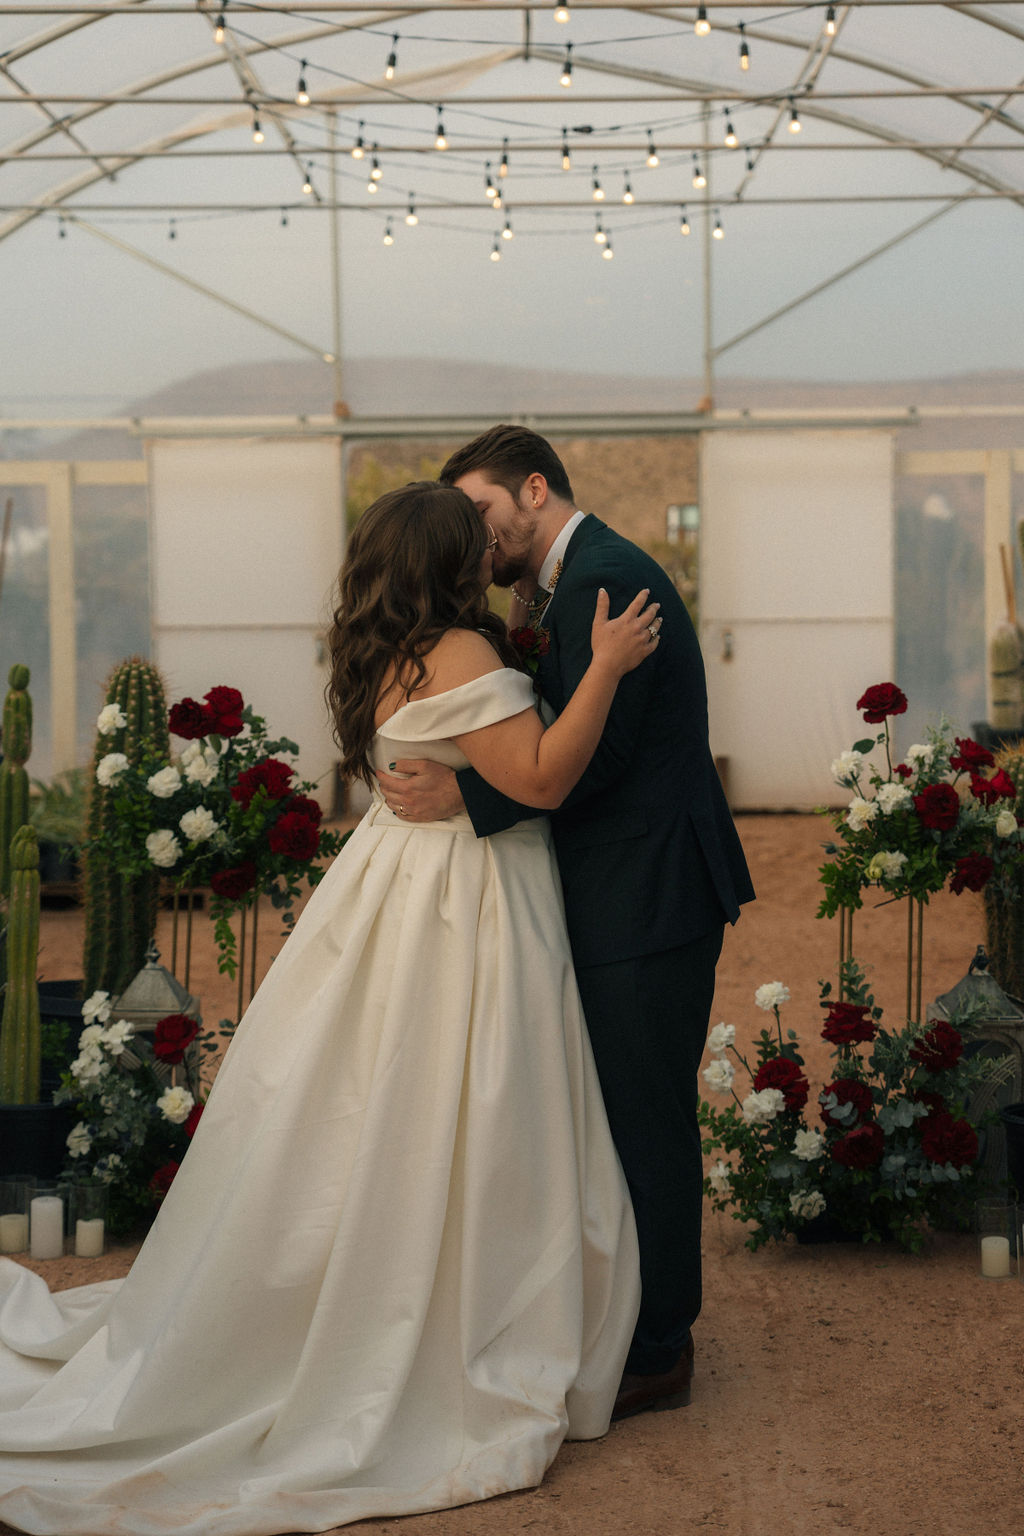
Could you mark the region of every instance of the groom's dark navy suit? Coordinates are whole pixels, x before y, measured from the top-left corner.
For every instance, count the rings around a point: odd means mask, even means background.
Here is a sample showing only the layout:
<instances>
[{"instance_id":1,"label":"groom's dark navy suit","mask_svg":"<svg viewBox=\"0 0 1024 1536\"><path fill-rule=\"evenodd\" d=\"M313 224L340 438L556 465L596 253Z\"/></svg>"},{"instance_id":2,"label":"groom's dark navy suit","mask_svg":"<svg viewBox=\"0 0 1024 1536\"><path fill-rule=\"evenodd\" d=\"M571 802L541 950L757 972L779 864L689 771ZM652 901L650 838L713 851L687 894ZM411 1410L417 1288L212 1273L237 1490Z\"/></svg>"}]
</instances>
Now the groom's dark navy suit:
<instances>
[{"instance_id":1,"label":"groom's dark navy suit","mask_svg":"<svg viewBox=\"0 0 1024 1536\"><path fill-rule=\"evenodd\" d=\"M556 590L542 619L551 643L536 674L544 696L557 713L564 707L591 660L590 636L598 587L607 588L615 616L646 586L664 621L655 653L621 681L599 746L581 781L551 818L574 962L611 1128L630 1187L640 1242L643 1301L627 1371L652 1374L673 1368L700 1307L701 1153L696 1115L697 1081L724 927L753 895L746 864L709 749L704 669L696 634L674 584L655 561L593 516L586 517L569 541ZM477 835L488 835L533 812L509 802L469 769L457 775Z\"/></svg>"}]
</instances>

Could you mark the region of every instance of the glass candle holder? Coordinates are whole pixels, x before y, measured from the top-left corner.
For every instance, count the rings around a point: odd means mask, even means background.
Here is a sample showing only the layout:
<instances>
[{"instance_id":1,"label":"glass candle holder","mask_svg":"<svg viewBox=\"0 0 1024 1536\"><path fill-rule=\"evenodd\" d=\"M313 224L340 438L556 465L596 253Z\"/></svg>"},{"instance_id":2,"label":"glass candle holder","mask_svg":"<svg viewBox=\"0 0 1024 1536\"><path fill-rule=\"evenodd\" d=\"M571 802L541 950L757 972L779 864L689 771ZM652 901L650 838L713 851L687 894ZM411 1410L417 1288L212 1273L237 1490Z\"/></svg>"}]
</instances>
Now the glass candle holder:
<instances>
[{"instance_id":1,"label":"glass candle holder","mask_svg":"<svg viewBox=\"0 0 1024 1536\"><path fill-rule=\"evenodd\" d=\"M29 1202L34 1189L34 1180L27 1176L7 1176L0 1180L0 1254L14 1254L23 1252L29 1247Z\"/></svg>"},{"instance_id":2,"label":"glass candle holder","mask_svg":"<svg viewBox=\"0 0 1024 1536\"><path fill-rule=\"evenodd\" d=\"M986 1278L1001 1279L1016 1277L1020 1274L1021 1224L1019 1210L1015 1203L997 1199L985 1199L976 1203L976 1226L979 1242L980 1273Z\"/></svg>"},{"instance_id":3,"label":"glass candle holder","mask_svg":"<svg viewBox=\"0 0 1024 1536\"><path fill-rule=\"evenodd\" d=\"M30 1257L35 1260L45 1260L61 1257L63 1253L64 1231L64 1201L57 1185L36 1184L29 1205Z\"/></svg>"},{"instance_id":4,"label":"glass candle holder","mask_svg":"<svg viewBox=\"0 0 1024 1536\"><path fill-rule=\"evenodd\" d=\"M75 1257L101 1257L105 1250L108 1192L105 1183L74 1183L71 1194L71 1216Z\"/></svg>"}]
</instances>

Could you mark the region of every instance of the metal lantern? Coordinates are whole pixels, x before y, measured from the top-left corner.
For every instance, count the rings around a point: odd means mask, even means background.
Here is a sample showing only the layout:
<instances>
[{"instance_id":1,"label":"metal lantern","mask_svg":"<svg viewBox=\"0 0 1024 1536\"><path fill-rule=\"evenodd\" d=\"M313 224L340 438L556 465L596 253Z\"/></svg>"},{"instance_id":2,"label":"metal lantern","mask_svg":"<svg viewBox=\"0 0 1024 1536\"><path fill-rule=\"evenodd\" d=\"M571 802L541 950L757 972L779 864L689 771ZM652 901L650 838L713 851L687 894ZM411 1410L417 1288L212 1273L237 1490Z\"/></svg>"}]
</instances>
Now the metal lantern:
<instances>
[{"instance_id":1,"label":"metal lantern","mask_svg":"<svg viewBox=\"0 0 1024 1536\"><path fill-rule=\"evenodd\" d=\"M978 1124L989 1110L997 1111L1024 1098L1024 1005L1004 992L988 970L989 961L984 947L979 945L965 977L930 1006L926 1018L949 1021L968 1016L971 1022L963 1027L966 1054L1001 1059L1004 1070L977 1086L969 1098L968 1111L973 1121ZM1007 1177L1006 1132L999 1120L995 1124L983 1126L981 1132L982 1146L981 1167L988 1176L1001 1184Z\"/></svg>"},{"instance_id":2,"label":"metal lantern","mask_svg":"<svg viewBox=\"0 0 1024 1536\"><path fill-rule=\"evenodd\" d=\"M158 1023L170 1014L182 1014L201 1024L199 1000L185 989L168 969L159 963L160 957L155 942L151 940L144 965L112 1005L111 1019L132 1021L137 1035L149 1037L150 1045ZM187 1080L185 1065L172 1066L158 1060L153 1064L157 1076L171 1085L185 1084ZM194 1082L198 1082L200 1052L196 1041L186 1048L186 1060ZM127 1047L123 1059L129 1068L137 1067L141 1062Z\"/></svg>"}]
</instances>

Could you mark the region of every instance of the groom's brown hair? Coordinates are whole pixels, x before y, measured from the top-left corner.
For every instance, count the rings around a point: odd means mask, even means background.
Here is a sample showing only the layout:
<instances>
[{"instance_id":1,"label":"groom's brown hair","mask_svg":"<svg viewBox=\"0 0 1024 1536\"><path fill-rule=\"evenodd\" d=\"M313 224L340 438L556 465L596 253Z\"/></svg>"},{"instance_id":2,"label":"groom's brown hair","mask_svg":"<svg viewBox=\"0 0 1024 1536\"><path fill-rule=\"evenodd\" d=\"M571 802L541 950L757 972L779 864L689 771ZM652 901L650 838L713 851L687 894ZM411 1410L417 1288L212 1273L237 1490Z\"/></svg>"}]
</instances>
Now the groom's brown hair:
<instances>
[{"instance_id":1,"label":"groom's brown hair","mask_svg":"<svg viewBox=\"0 0 1024 1536\"><path fill-rule=\"evenodd\" d=\"M501 486L515 498L529 475L537 472L544 476L552 492L571 503L575 497L564 466L549 442L539 434L525 427L504 424L492 427L452 454L438 476L443 484L452 485L463 475L472 471L484 472L490 482Z\"/></svg>"}]
</instances>

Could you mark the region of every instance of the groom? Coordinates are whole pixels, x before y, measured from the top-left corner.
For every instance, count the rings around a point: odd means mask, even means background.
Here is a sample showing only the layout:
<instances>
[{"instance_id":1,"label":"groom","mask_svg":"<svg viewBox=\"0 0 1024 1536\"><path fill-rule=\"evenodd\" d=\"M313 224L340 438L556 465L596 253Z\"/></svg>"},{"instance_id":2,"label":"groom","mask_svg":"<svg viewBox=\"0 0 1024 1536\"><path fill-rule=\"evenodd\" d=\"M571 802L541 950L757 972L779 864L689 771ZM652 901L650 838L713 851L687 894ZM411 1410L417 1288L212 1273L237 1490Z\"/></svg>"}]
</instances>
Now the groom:
<instances>
[{"instance_id":1,"label":"groom","mask_svg":"<svg viewBox=\"0 0 1024 1536\"><path fill-rule=\"evenodd\" d=\"M694 628L673 584L657 562L598 520L577 510L565 468L546 439L524 427L496 426L451 455L440 480L464 489L494 533L493 581L514 591L510 627L533 623L549 641L536 672L541 692L557 714L564 706L590 661L590 636L598 587L606 587L617 614L646 586L662 617L658 649L619 685L600 744L584 776L551 819L575 969L613 1137L628 1181L639 1235L642 1305L613 1417L689 1402L693 1354L691 1327L701 1305L702 1160L696 1110L698 1065L703 1051L724 927L754 895L742 851L709 751L704 668ZM454 776L439 764L402 761L395 766L412 779L378 775L382 790L412 820L441 819L465 807L479 836L490 835L535 812L510 802L469 769Z\"/></svg>"}]
</instances>

